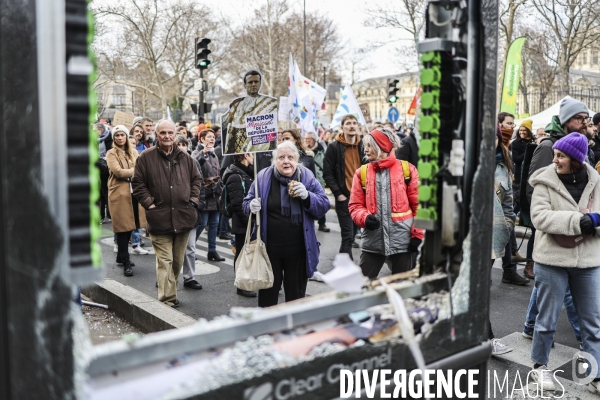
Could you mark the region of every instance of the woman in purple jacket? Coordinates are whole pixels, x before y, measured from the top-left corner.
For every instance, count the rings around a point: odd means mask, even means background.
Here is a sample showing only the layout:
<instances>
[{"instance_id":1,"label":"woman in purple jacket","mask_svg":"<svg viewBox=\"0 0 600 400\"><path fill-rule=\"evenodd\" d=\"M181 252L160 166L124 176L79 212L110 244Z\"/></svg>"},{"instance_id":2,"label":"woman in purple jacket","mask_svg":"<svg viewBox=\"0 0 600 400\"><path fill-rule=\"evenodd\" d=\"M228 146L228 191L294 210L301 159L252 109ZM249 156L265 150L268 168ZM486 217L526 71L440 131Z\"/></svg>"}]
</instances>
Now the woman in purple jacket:
<instances>
[{"instance_id":1,"label":"woman in purple jacket","mask_svg":"<svg viewBox=\"0 0 600 400\"><path fill-rule=\"evenodd\" d=\"M277 304L279 291L283 282L286 302L305 297L308 278L316 271L319 258L319 243L316 237L314 221L324 216L330 207L329 199L311 171L299 164L299 151L291 141L285 141L280 144L275 152L275 165L259 172L257 179L258 185L258 197L255 193L256 186L252 185L243 203L245 215L261 213L261 239L265 242L269 258L273 269L274 279L273 287L258 291L258 307L269 307ZM290 189L289 185L291 181L296 181Z\"/></svg>"}]
</instances>

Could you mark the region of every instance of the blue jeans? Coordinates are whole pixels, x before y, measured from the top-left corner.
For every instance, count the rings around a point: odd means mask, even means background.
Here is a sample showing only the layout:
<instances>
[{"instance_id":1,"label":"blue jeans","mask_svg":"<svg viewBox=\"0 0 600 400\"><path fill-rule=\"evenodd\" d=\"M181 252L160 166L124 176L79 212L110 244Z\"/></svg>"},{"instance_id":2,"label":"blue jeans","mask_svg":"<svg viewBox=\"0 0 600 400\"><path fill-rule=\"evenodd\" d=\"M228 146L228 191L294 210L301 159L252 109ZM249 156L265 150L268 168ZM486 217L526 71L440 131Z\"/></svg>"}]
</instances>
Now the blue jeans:
<instances>
[{"instance_id":1,"label":"blue jeans","mask_svg":"<svg viewBox=\"0 0 600 400\"><path fill-rule=\"evenodd\" d=\"M547 365L556 327L556 323L568 288L573 288L572 296L581 330L581 337L584 350L600 362L600 294L598 289L600 285L600 267L586 268L565 268L543 265L535 262L535 286L537 290L537 303L540 311L536 320L531 353L531 359L538 364Z\"/></svg>"},{"instance_id":2,"label":"blue jeans","mask_svg":"<svg viewBox=\"0 0 600 400\"><path fill-rule=\"evenodd\" d=\"M136 247L140 245L141 241L141 238L140 229L136 229L132 231L131 237L132 247ZM117 242L117 235L118 234L114 233L114 239L115 245Z\"/></svg>"},{"instance_id":3,"label":"blue jeans","mask_svg":"<svg viewBox=\"0 0 600 400\"><path fill-rule=\"evenodd\" d=\"M219 222L219 217L220 213L219 210L213 210L211 211L202 211L201 216L201 223L197 226L196 231L196 235L198 238L208 224L208 252L216 252L216 242L217 230Z\"/></svg>"},{"instance_id":4,"label":"blue jeans","mask_svg":"<svg viewBox=\"0 0 600 400\"><path fill-rule=\"evenodd\" d=\"M229 222L229 218L224 216L223 215L219 213L219 217L218 234L220 236L227 236L228 234Z\"/></svg>"},{"instance_id":5,"label":"blue jeans","mask_svg":"<svg viewBox=\"0 0 600 400\"><path fill-rule=\"evenodd\" d=\"M582 342L579 323L569 286L567 287L567 291L564 297L564 304L567 316L581 349L582 347ZM537 306L537 287L534 286L527 311L526 318L523 331L528 334L533 335L534 330L537 317L539 313Z\"/></svg>"}]
</instances>

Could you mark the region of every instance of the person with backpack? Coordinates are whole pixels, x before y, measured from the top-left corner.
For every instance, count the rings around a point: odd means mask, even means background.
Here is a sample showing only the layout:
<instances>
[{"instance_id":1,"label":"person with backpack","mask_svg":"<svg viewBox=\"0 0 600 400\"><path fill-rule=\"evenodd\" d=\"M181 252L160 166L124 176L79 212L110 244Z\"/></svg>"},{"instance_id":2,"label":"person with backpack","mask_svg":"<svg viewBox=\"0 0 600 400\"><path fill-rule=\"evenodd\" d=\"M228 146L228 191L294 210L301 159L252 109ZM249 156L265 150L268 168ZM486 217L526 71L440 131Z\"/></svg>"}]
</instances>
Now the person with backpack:
<instances>
[{"instance_id":1,"label":"person with backpack","mask_svg":"<svg viewBox=\"0 0 600 400\"><path fill-rule=\"evenodd\" d=\"M413 255L418 249L424 237L423 230L412 226L418 207L418 191L419 177L416 167L405 161L397 160L393 149L401 144L398 136L388 130L374 130L363 138L365 157L369 163L365 166L358 168L354 174L348 206L353 222L363 229L362 242L362 251L359 264L363 274L371 279L376 279L387 257L391 262L393 274L411 270ZM406 168L411 182L407 183Z\"/></svg>"},{"instance_id":2,"label":"person with backpack","mask_svg":"<svg viewBox=\"0 0 600 400\"><path fill-rule=\"evenodd\" d=\"M238 258L246 238L246 232L249 219L245 214L243 208L243 201L254 181L254 171L253 167L254 159L254 153L245 153L233 155L234 162L225 171L222 178L224 186L223 192L219 200L219 204L222 215L225 215L232 220L232 233L234 234L236 246L234 258L234 265ZM237 294L246 297L257 297L257 293L253 291L247 291L237 287Z\"/></svg>"}]
</instances>

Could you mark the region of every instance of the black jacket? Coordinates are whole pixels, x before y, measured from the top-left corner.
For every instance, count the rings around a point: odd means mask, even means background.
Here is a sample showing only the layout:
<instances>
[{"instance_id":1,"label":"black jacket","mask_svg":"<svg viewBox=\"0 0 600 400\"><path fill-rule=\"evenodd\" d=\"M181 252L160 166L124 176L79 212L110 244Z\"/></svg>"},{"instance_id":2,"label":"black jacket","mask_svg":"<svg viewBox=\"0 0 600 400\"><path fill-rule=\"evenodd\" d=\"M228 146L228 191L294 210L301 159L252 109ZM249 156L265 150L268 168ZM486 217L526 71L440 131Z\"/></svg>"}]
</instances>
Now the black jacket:
<instances>
[{"instance_id":1,"label":"black jacket","mask_svg":"<svg viewBox=\"0 0 600 400\"><path fill-rule=\"evenodd\" d=\"M419 158L418 153L419 149L415 135L412 133L403 139L402 140L402 146L396 150L396 159L401 160L407 161L416 167L418 166L418 160Z\"/></svg>"},{"instance_id":2,"label":"black jacket","mask_svg":"<svg viewBox=\"0 0 600 400\"><path fill-rule=\"evenodd\" d=\"M330 143L326 151L323 164L323 177L328 187L332 191L337 201L337 197L342 194L348 198L350 197L350 192L346 186L345 181L345 161L344 161L346 146L338 141ZM364 151L363 142L361 141L358 145L361 164L366 164L366 160L364 158Z\"/></svg>"},{"instance_id":3,"label":"black jacket","mask_svg":"<svg viewBox=\"0 0 600 400\"><path fill-rule=\"evenodd\" d=\"M533 142L531 141L523 140L520 136L511 143L510 148L512 155L512 159L514 166L514 180L515 184L519 184L521 180L521 173L522 165L525 155L525 151L528 144Z\"/></svg>"},{"instance_id":4,"label":"black jacket","mask_svg":"<svg viewBox=\"0 0 600 400\"><path fill-rule=\"evenodd\" d=\"M596 162L600 161L600 136L597 135L593 140L594 142L594 146L592 147L591 148L594 153L594 158ZM595 167L595 165L591 165L594 167Z\"/></svg>"},{"instance_id":5,"label":"black jacket","mask_svg":"<svg viewBox=\"0 0 600 400\"><path fill-rule=\"evenodd\" d=\"M232 223L232 234L244 234L247 228L248 218L245 214L242 206L243 201L249 190L253 182L253 165L247 167L240 163L234 163L227 168L223 175L223 181L226 186L228 198L233 212ZM238 244L239 249L243 244ZM242 181L245 184L242 186Z\"/></svg>"},{"instance_id":6,"label":"black jacket","mask_svg":"<svg viewBox=\"0 0 600 400\"><path fill-rule=\"evenodd\" d=\"M273 152L269 151L254 153L254 161L257 166L257 172L259 172L263 169L267 168L272 165L273 156ZM221 177L224 173L229 166L233 164L233 155L224 155L220 165Z\"/></svg>"},{"instance_id":7,"label":"black jacket","mask_svg":"<svg viewBox=\"0 0 600 400\"><path fill-rule=\"evenodd\" d=\"M316 176L314 157L312 156L307 155L304 151L300 150L300 157L299 161L302 165L308 169Z\"/></svg>"}]
</instances>

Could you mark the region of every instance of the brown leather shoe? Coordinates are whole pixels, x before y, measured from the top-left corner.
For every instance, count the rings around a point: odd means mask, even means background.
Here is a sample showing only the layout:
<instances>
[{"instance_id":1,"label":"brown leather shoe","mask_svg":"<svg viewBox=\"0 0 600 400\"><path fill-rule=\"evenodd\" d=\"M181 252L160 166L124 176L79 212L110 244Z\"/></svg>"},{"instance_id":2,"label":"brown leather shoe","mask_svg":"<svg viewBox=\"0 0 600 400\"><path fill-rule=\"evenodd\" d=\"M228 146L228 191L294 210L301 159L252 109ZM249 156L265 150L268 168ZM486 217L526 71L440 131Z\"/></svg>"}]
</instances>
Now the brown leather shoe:
<instances>
[{"instance_id":1,"label":"brown leather shoe","mask_svg":"<svg viewBox=\"0 0 600 400\"><path fill-rule=\"evenodd\" d=\"M534 262L532 261L527 261L526 265L523 272L524 276L530 279L534 279Z\"/></svg>"}]
</instances>

